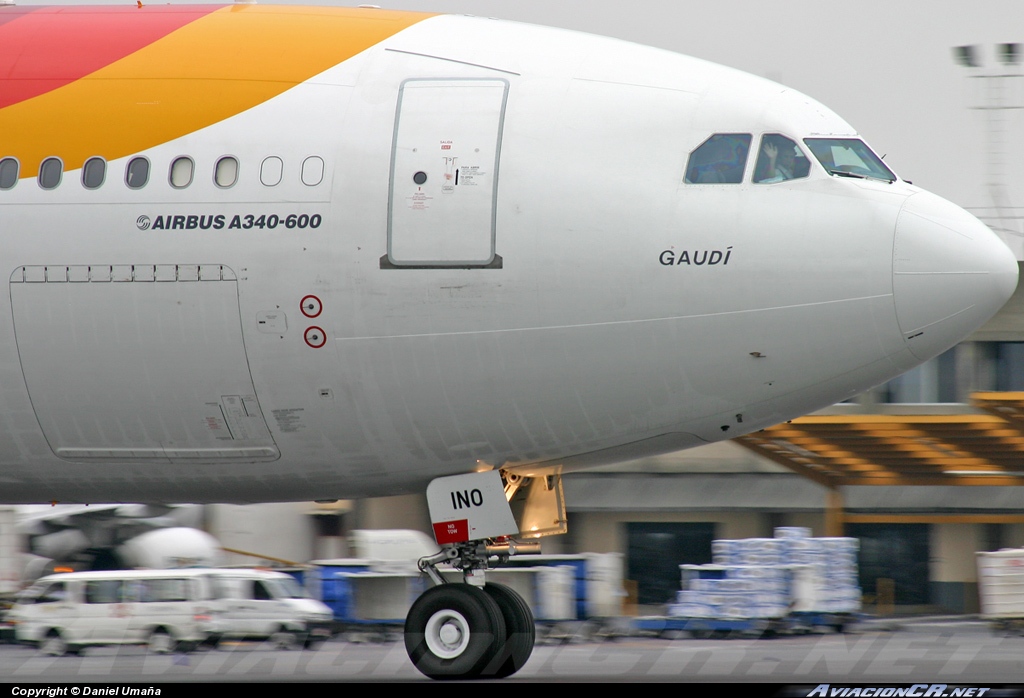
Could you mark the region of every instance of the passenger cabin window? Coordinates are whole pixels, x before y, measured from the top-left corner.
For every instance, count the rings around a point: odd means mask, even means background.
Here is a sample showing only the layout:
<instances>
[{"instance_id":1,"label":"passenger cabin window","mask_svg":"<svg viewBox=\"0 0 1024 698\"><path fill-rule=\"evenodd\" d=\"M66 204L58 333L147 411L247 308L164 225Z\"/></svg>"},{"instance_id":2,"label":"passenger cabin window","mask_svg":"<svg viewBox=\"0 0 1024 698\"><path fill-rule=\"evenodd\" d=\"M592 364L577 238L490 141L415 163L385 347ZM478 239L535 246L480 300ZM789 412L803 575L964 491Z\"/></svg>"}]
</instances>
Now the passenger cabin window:
<instances>
[{"instance_id":1,"label":"passenger cabin window","mask_svg":"<svg viewBox=\"0 0 1024 698\"><path fill-rule=\"evenodd\" d=\"M690 153L684 182L691 184L705 184L738 183L742 181L752 136L748 134L715 134Z\"/></svg>"},{"instance_id":2,"label":"passenger cabin window","mask_svg":"<svg viewBox=\"0 0 1024 698\"><path fill-rule=\"evenodd\" d=\"M148 579L138 581L134 591L135 597L138 601L146 603L153 602L189 601L188 580L184 579Z\"/></svg>"},{"instance_id":3,"label":"passenger cabin window","mask_svg":"<svg viewBox=\"0 0 1024 698\"><path fill-rule=\"evenodd\" d=\"M283 161L278 156L269 156L261 164L260 178L263 185L270 187L278 185L281 181L283 172Z\"/></svg>"},{"instance_id":4,"label":"passenger cabin window","mask_svg":"<svg viewBox=\"0 0 1024 698\"><path fill-rule=\"evenodd\" d=\"M52 157L46 159L41 163L38 176L38 182L41 188L51 190L57 187L61 181L63 168L63 164L59 158Z\"/></svg>"},{"instance_id":5,"label":"passenger cabin window","mask_svg":"<svg viewBox=\"0 0 1024 698\"><path fill-rule=\"evenodd\" d=\"M170 183L174 188L181 189L187 187L191 183L194 171L194 164L190 157L179 157L172 162L169 178Z\"/></svg>"},{"instance_id":6,"label":"passenger cabin window","mask_svg":"<svg viewBox=\"0 0 1024 698\"><path fill-rule=\"evenodd\" d=\"M96 604L119 603L123 601L122 592L122 584L121 580L91 580L86 582L85 589L85 599L87 604Z\"/></svg>"},{"instance_id":7,"label":"passenger cabin window","mask_svg":"<svg viewBox=\"0 0 1024 698\"><path fill-rule=\"evenodd\" d=\"M18 180L19 168L19 162L15 158L7 157L0 160L0 190L8 190L14 187Z\"/></svg>"},{"instance_id":8,"label":"passenger cabin window","mask_svg":"<svg viewBox=\"0 0 1024 698\"><path fill-rule=\"evenodd\" d=\"M126 168L126 175L125 180L128 187L132 189L139 189L145 186L148 182L150 167L149 161L143 157L136 157L129 161Z\"/></svg>"},{"instance_id":9,"label":"passenger cabin window","mask_svg":"<svg viewBox=\"0 0 1024 698\"><path fill-rule=\"evenodd\" d=\"M238 160L230 156L226 156L218 160L215 167L215 183L218 187L225 188L231 187L236 183L238 175Z\"/></svg>"},{"instance_id":10,"label":"passenger cabin window","mask_svg":"<svg viewBox=\"0 0 1024 698\"><path fill-rule=\"evenodd\" d=\"M324 162L320 157L312 156L305 159L302 165L301 172L301 179L304 184L308 186L315 186L320 184L323 178L324 172Z\"/></svg>"},{"instance_id":11,"label":"passenger cabin window","mask_svg":"<svg viewBox=\"0 0 1024 698\"><path fill-rule=\"evenodd\" d=\"M84 187L91 190L99 188L105 180L106 162L102 157L94 157L87 160L84 165L82 171L82 182Z\"/></svg>"},{"instance_id":12,"label":"passenger cabin window","mask_svg":"<svg viewBox=\"0 0 1024 698\"><path fill-rule=\"evenodd\" d=\"M755 165L753 179L754 183L773 183L807 177L809 170L809 161L796 142L785 136L778 134L766 134L762 138L757 161Z\"/></svg>"},{"instance_id":13,"label":"passenger cabin window","mask_svg":"<svg viewBox=\"0 0 1024 698\"><path fill-rule=\"evenodd\" d=\"M830 175L863 179L875 179L892 182L897 178L880 159L860 139L843 139L809 138L803 140L815 157Z\"/></svg>"}]
</instances>

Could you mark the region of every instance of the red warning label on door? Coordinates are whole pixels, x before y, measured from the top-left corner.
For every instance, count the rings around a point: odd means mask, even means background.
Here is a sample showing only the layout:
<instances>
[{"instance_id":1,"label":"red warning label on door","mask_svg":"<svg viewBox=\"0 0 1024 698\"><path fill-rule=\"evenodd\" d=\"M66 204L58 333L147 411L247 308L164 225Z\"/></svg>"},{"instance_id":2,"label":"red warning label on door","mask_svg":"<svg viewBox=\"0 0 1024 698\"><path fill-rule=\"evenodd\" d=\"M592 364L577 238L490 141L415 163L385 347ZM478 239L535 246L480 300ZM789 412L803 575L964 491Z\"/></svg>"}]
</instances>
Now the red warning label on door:
<instances>
[{"instance_id":1,"label":"red warning label on door","mask_svg":"<svg viewBox=\"0 0 1024 698\"><path fill-rule=\"evenodd\" d=\"M469 539L469 534L468 519L459 520L437 523L433 524L435 538L438 544L455 543L465 541Z\"/></svg>"}]
</instances>

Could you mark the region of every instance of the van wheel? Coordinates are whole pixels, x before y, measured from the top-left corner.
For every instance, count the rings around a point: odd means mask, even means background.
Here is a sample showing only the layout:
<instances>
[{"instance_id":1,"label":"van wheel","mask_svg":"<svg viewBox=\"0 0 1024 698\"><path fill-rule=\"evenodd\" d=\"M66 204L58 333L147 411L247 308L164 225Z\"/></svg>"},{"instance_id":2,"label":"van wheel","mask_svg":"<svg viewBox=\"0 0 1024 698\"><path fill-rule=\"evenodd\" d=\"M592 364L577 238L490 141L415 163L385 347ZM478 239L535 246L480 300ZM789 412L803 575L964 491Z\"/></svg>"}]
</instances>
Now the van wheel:
<instances>
[{"instance_id":1,"label":"van wheel","mask_svg":"<svg viewBox=\"0 0 1024 698\"><path fill-rule=\"evenodd\" d=\"M40 644L40 650L44 655L56 657L63 656L68 652L68 646L57 630L51 630Z\"/></svg>"},{"instance_id":2,"label":"van wheel","mask_svg":"<svg viewBox=\"0 0 1024 698\"><path fill-rule=\"evenodd\" d=\"M270 643L275 649L288 650L294 647L297 639L295 634L282 627L280 628L270 636Z\"/></svg>"},{"instance_id":3,"label":"van wheel","mask_svg":"<svg viewBox=\"0 0 1024 698\"><path fill-rule=\"evenodd\" d=\"M157 654L167 654L172 652L175 646L175 643L171 635L165 629L157 629L150 635L147 645L149 652Z\"/></svg>"}]
</instances>

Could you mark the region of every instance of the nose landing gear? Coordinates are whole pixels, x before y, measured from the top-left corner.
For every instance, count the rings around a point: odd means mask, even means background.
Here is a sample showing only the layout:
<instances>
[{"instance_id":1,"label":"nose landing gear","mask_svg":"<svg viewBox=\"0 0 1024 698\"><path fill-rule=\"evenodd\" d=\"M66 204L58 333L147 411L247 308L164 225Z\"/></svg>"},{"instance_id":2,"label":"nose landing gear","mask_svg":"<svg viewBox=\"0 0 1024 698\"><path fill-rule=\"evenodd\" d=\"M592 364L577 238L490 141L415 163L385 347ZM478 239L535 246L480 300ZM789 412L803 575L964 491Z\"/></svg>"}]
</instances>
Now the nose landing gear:
<instances>
[{"instance_id":1,"label":"nose landing gear","mask_svg":"<svg viewBox=\"0 0 1024 698\"><path fill-rule=\"evenodd\" d=\"M529 607L519 594L505 586L491 583L480 589L472 585L459 583L434 587L426 591L413 605L407 617L405 627L405 641L407 652L414 665L425 675L436 679L503 678L518 672L530 657L535 641L534 619Z\"/></svg>"},{"instance_id":2,"label":"nose landing gear","mask_svg":"<svg viewBox=\"0 0 1024 698\"><path fill-rule=\"evenodd\" d=\"M487 472L436 479L428 488L428 499L436 537L443 547L438 553L420 560L419 567L435 585L417 599L407 615L404 634L407 653L419 671L433 679L504 678L520 670L528 661L535 643L534 618L528 603L509 587L484 581L485 572L492 562L520 552L539 551L539 544L512 543L505 536L518 532L497 472ZM463 573L464 583L448 583L437 569L439 563L447 563ZM485 537L468 540L469 531ZM446 510L434 505L437 500L446 506Z\"/></svg>"}]
</instances>

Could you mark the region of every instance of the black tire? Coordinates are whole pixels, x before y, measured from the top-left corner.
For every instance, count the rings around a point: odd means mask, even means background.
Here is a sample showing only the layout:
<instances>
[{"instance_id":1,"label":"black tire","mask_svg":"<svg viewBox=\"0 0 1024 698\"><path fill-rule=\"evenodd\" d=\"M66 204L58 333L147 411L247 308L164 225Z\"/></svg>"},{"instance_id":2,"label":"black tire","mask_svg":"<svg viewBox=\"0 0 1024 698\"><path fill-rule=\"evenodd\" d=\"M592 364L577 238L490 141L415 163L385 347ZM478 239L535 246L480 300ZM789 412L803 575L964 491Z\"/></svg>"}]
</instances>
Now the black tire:
<instances>
[{"instance_id":1,"label":"black tire","mask_svg":"<svg viewBox=\"0 0 1024 698\"><path fill-rule=\"evenodd\" d=\"M323 637L313 636L307 634L302 641L302 645L303 649L316 651L327 639Z\"/></svg>"},{"instance_id":2,"label":"black tire","mask_svg":"<svg viewBox=\"0 0 1024 698\"><path fill-rule=\"evenodd\" d=\"M268 641L274 649L283 650L289 650L297 646L297 635L283 626L281 626L269 636Z\"/></svg>"},{"instance_id":3,"label":"black tire","mask_svg":"<svg viewBox=\"0 0 1024 698\"><path fill-rule=\"evenodd\" d=\"M456 679L477 677L497 657L505 642L506 631L502 613L490 595L475 587L464 584L445 584L428 590L417 599L407 615L404 637L408 656L419 671L432 679Z\"/></svg>"},{"instance_id":4,"label":"black tire","mask_svg":"<svg viewBox=\"0 0 1024 698\"><path fill-rule=\"evenodd\" d=\"M57 657L63 656L68 653L68 646L61 634L58 630L52 629L40 643L39 647L40 652L48 656Z\"/></svg>"},{"instance_id":5,"label":"black tire","mask_svg":"<svg viewBox=\"0 0 1024 698\"><path fill-rule=\"evenodd\" d=\"M502 614L506 628L506 636L504 646L495 658L483 671L482 675L503 678L514 674L524 666L532 654L536 638L536 629L532 612L529 606L523 598L509 587L498 584L488 583L483 589L496 603Z\"/></svg>"},{"instance_id":6,"label":"black tire","mask_svg":"<svg viewBox=\"0 0 1024 698\"><path fill-rule=\"evenodd\" d=\"M147 651L154 654L170 654L176 649L177 643L174 638L168 631L163 628L157 628L150 635L147 642Z\"/></svg>"}]
</instances>

